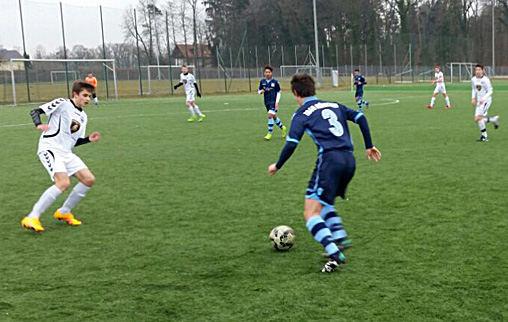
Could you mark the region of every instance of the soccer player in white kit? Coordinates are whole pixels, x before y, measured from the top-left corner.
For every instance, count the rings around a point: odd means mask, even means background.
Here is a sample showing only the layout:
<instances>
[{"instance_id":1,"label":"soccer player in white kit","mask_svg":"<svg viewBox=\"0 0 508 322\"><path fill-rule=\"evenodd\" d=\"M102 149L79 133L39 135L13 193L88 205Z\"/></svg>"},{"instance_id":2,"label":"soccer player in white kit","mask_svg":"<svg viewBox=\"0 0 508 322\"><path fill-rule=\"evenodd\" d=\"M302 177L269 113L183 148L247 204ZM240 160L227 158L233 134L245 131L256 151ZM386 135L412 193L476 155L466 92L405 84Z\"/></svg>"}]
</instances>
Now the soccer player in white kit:
<instances>
[{"instance_id":1,"label":"soccer player in white kit","mask_svg":"<svg viewBox=\"0 0 508 322\"><path fill-rule=\"evenodd\" d=\"M68 100L62 98L56 99L51 102L44 104L30 112L34 123L38 130L42 131L37 152L40 160L55 183L43 193L28 216L22 219L22 227L39 232L45 231L39 220L40 217L70 185L70 177L73 176L79 181L61 207L55 211L54 218L65 221L68 225L77 226L82 223L75 219L71 211L86 195L94 183L95 177L82 160L72 152L73 147L100 140L100 133L94 132L86 138L87 115L82 108L90 102L94 90L94 86L83 81L76 81L72 88L72 99ZM48 118L47 124L43 124L40 117L41 114L46 114Z\"/></svg>"},{"instance_id":2,"label":"soccer player in white kit","mask_svg":"<svg viewBox=\"0 0 508 322\"><path fill-rule=\"evenodd\" d=\"M432 96L430 104L427 105L427 108L432 109L434 108L435 101L438 94L442 92L444 99L445 97L446 104L445 109L451 109L450 101L446 91L446 89L444 81L444 76L439 66L435 65L435 77L433 81L432 79L432 85L436 85L434 92Z\"/></svg>"},{"instance_id":3,"label":"soccer player in white kit","mask_svg":"<svg viewBox=\"0 0 508 322\"><path fill-rule=\"evenodd\" d=\"M487 114L492 102L493 89L489 78L484 75L484 66L478 63L475 68L475 77L472 78L472 105L476 106L475 115L475 121L478 125L481 132L480 142L486 142L488 139L486 128L486 123L493 123L496 130L499 126L498 121L500 116L488 117Z\"/></svg>"},{"instance_id":4,"label":"soccer player in white kit","mask_svg":"<svg viewBox=\"0 0 508 322\"><path fill-rule=\"evenodd\" d=\"M179 87L183 85L185 90L186 96L186 104L192 116L188 120L189 122L193 122L197 120L198 122L202 122L206 116L206 115L201 112L198 106L195 102L195 95L197 94L198 97L202 97L200 92L194 76L188 71L188 67L184 64L181 69L182 73L180 75L180 83L174 86L175 91Z\"/></svg>"}]
</instances>

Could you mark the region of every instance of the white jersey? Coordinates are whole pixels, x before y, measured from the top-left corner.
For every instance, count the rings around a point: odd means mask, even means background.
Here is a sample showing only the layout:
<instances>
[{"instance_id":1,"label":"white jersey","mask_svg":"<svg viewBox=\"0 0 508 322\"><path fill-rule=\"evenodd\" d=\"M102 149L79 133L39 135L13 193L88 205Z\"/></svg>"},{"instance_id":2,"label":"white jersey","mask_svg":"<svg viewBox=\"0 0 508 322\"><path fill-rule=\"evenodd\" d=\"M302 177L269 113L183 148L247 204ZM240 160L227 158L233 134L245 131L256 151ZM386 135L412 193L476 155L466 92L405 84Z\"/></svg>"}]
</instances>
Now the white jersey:
<instances>
[{"instance_id":1,"label":"white jersey","mask_svg":"<svg viewBox=\"0 0 508 322\"><path fill-rule=\"evenodd\" d=\"M40 107L48 117L47 124L51 127L42 133L39 141L38 154L47 150L54 150L61 153L70 153L75 145L78 138L85 138L86 127L87 123L87 114L80 108L76 107L72 101L61 98L40 106Z\"/></svg>"},{"instance_id":2,"label":"white jersey","mask_svg":"<svg viewBox=\"0 0 508 322\"><path fill-rule=\"evenodd\" d=\"M441 71L437 73L435 73L435 83L439 85L440 84L444 84L444 76L442 72Z\"/></svg>"},{"instance_id":3,"label":"white jersey","mask_svg":"<svg viewBox=\"0 0 508 322\"><path fill-rule=\"evenodd\" d=\"M180 76L180 82L184 84L184 89L187 94L195 91L195 86L194 84L196 83L195 77L190 73L185 74L181 73Z\"/></svg>"},{"instance_id":4,"label":"white jersey","mask_svg":"<svg viewBox=\"0 0 508 322\"><path fill-rule=\"evenodd\" d=\"M472 99L478 98L478 100L489 101L492 99L493 89L490 80L487 76L483 76L482 78L477 78L476 76L471 79L472 86Z\"/></svg>"}]
</instances>

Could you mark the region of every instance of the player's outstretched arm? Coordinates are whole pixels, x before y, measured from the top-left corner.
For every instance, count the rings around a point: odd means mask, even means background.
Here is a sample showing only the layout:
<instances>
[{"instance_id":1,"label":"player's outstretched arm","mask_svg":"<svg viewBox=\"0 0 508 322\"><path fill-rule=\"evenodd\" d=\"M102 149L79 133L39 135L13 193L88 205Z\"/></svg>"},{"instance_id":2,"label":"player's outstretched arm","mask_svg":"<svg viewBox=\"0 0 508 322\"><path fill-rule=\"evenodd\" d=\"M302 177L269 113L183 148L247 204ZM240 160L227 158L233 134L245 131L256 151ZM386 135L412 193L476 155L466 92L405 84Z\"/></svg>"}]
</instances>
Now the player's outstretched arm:
<instances>
[{"instance_id":1,"label":"player's outstretched arm","mask_svg":"<svg viewBox=\"0 0 508 322\"><path fill-rule=\"evenodd\" d=\"M175 91L178 87L179 87L183 85L183 83L181 82L179 83L173 87Z\"/></svg>"},{"instance_id":2,"label":"player's outstretched arm","mask_svg":"<svg viewBox=\"0 0 508 322\"><path fill-rule=\"evenodd\" d=\"M100 135L99 133L94 131L91 135L85 138L78 138L76 142L75 147L82 145L87 144L91 142L96 142L100 139Z\"/></svg>"},{"instance_id":3,"label":"player's outstretched arm","mask_svg":"<svg viewBox=\"0 0 508 322\"><path fill-rule=\"evenodd\" d=\"M381 152L373 145L370 130L367 119L366 119L365 115L359 113L355 118L356 123L358 124L362 133L366 150L366 156L368 161L372 160L377 163L381 158Z\"/></svg>"}]
</instances>

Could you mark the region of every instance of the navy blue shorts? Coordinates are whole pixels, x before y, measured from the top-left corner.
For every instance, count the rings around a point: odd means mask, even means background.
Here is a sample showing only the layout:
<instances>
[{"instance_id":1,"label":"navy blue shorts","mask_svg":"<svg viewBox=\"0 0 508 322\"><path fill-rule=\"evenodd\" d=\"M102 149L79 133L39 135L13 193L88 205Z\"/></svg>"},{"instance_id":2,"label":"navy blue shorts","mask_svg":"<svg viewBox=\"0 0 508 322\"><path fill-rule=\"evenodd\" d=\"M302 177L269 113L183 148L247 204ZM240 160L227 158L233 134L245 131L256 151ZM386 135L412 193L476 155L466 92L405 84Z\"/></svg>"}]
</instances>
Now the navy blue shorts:
<instances>
[{"instance_id":1,"label":"navy blue shorts","mask_svg":"<svg viewBox=\"0 0 508 322\"><path fill-rule=\"evenodd\" d=\"M343 150L331 150L325 152L319 156L313 173L308 185L306 192L306 198L318 200L325 205L333 205L336 197L339 196L345 200L346 189L349 183L352 179L354 175L356 167L356 162L352 152Z\"/></svg>"},{"instance_id":2,"label":"navy blue shorts","mask_svg":"<svg viewBox=\"0 0 508 322\"><path fill-rule=\"evenodd\" d=\"M362 99L364 94L363 90L359 91L356 91L355 95L355 99L356 98Z\"/></svg>"},{"instance_id":3,"label":"navy blue shorts","mask_svg":"<svg viewBox=\"0 0 508 322\"><path fill-rule=\"evenodd\" d=\"M265 105L267 112L273 111L272 112L276 113L277 111L275 107L275 105Z\"/></svg>"}]
</instances>

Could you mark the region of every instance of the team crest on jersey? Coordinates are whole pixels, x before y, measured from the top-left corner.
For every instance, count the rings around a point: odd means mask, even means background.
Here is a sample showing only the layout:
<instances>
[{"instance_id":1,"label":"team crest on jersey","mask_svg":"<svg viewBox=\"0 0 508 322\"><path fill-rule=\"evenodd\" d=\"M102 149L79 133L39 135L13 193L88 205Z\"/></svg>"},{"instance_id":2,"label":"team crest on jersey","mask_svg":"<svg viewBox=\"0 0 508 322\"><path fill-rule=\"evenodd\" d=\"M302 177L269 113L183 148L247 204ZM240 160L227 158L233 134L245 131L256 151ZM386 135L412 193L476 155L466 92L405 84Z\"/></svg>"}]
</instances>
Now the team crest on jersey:
<instances>
[{"instance_id":1,"label":"team crest on jersey","mask_svg":"<svg viewBox=\"0 0 508 322\"><path fill-rule=\"evenodd\" d=\"M271 87L275 87L275 83L271 83Z\"/></svg>"},{"instance_id":2,"label":"team crest on jersey","mask_svg":"<svg viewBox=\"0 0 508 322\"><path fill-rule=\"evenodd\" d=\"M477 91L481 91L482 87L481 85L476 85L476 87Z\"/></svg>"},{"instance_id":3,"label":"team crest on jersey","mask_svg":"<svg viewBox=\"0 0 508 322\"><path fill-rule=\"evenodd\" d=\"M185 78L183 81L184 84L187 84L187 80Z\"/></svg>"},{"instance_id":4,"label":"team crest on jersey","mask_svg":"<svg viewBox=\"0 0 508 322\"><path fill-rule=\"evenodd\" d=\"M81 123L78 121L74 119L73 119L71 123L71 133L77 133L75 132L79 131L80 127L81 127Z\"/></svg>"}]
</instances>

